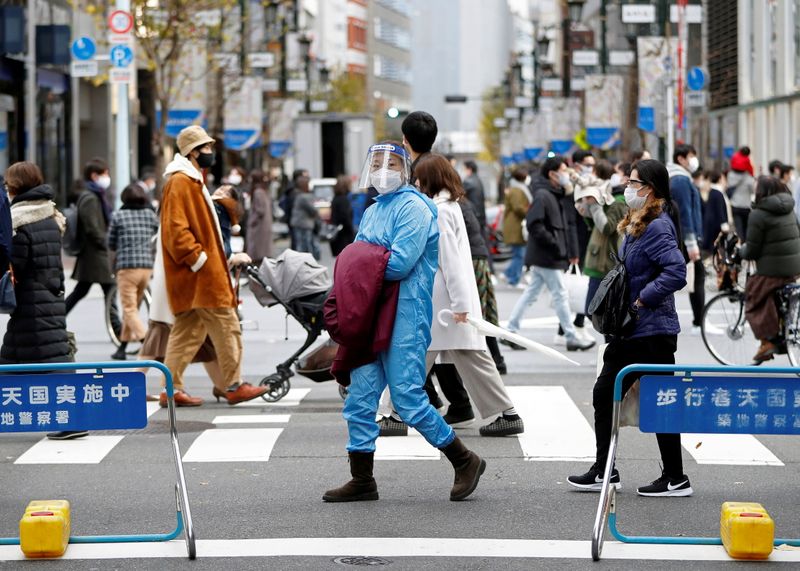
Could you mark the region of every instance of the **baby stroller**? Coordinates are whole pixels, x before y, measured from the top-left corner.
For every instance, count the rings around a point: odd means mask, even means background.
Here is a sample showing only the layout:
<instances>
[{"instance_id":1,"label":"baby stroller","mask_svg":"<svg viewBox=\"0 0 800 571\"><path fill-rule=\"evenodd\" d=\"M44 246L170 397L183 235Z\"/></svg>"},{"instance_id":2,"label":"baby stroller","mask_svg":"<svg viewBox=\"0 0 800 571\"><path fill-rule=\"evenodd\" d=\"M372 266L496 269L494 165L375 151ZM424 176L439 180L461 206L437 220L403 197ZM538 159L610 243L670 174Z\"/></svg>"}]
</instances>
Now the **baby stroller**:
<instances>
[{"instance_id":1,"label":"baby stroller","mask_svg":"<svg viewBox=\"0 0 800 571\"><path fill-rule=\"evenodd\" d=\"M323 306L332 285L327 268L321 265L310 254L287 250L275 259L265 258L260 267L250 266L246 270L250 278L249 287L260 304L266 308L279 304L305 329L307 336L302 346L285 361L277 366L277 371L263 378L259 384L270 389L261 397L268 402L276 402L285 396L290 388L290 379L294 374L292 367L300 357L317 339L324 329ZM330 368L337 347L335 343L329 342L316 349L298 364L297 372L316 382L334 380Z\"/></svg>"}]
</instances>

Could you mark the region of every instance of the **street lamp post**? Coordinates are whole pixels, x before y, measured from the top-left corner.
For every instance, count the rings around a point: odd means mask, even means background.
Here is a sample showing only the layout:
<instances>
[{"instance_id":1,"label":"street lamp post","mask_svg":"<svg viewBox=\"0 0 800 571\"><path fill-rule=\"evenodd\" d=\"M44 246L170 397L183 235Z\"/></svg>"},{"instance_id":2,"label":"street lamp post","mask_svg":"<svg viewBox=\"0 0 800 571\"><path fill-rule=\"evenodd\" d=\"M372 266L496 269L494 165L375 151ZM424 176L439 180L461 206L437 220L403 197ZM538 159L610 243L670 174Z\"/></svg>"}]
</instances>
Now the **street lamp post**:
<instances>
[{"instance_id":1,"label":"street lamp post","mask_svg":"<svg viewBox=\"0 0 800 571\"><path fill-rule=\"evenodd\" d=\"M537 39L535 34L534 36L533 67L534 76L533 93L533 108L537 113L539 109L539 100L541 88L541 76L544 66L544 58L547 53L549 45L549 40L545 33ZM534 25L534 30L537 28Z\"/></svg>"},{"instance_id":2,"label":"street lamp post","mask_svg":"<svg viewBox=\"0 0 800 571\"><path fill-rule=\"evenodd\" d=\"M571 60L570 37L571 26L573 22L580 21L585 0L565 0L565 16L562 20L562 65L563 69L562 88L564 97L569 97L571 94Z\"/></svg>"},{"instance_id":3,"label":"street lamp post","mask_svg":"<svg viewBox=\"0 0 800 571\"><path fill-rule=\"evenodd\" d=\"M304 70L306 82L305 91L305 112L309 114L311 110L310 101L310 47L312 40L310 36L306 33L305 33L298 38L298 43L300 44L300 48L304 63Z\"/></svg>"}]
</instances>

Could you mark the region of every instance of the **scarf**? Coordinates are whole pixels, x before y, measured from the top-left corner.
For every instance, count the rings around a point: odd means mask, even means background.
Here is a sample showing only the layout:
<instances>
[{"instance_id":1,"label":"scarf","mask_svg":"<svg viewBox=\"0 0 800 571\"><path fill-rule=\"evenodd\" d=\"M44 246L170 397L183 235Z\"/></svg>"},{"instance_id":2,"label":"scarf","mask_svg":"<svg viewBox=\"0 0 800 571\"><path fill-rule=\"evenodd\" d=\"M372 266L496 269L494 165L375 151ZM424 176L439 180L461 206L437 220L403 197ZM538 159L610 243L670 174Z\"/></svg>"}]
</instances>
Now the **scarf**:
<instances>
[{"instance_id":1,"label":"scarf","mask_svg":"<svg viewBox=\"0 0 800 571\"><path fill-rule=\"evenodd\" d=\"M57 209L55 203L49 200L43 199L19 202L11 205L11 211L12 225L14 233L21 226L41 221L50 218L54 218L63 236L66 226L66 219Z\"/></svg>"},{"instance_id":2,"label":"scarf","mask_svg":"<svg viewBox=\"0 0 800 571\"><path fill-rule=\"evenodd\" d=\"M101 204L104 220L107 226L110 220L111 212L110 208L106 199L106 191L100 187L92 181L87 181L86 184L87 190L91 192L96 195L99 199Z\"/></svg>"}]
</instances>

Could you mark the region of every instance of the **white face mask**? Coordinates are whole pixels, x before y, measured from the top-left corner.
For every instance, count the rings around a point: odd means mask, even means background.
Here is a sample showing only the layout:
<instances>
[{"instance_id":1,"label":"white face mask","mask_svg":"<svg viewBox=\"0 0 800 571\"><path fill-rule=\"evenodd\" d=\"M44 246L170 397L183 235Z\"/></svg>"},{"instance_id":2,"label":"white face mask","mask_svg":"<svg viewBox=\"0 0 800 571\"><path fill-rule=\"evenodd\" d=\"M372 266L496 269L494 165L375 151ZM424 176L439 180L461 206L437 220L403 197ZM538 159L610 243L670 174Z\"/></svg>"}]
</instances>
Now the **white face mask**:
<instances>
[{"instance_id":1,"label":"white face mask","mask_svg":"<svg viewBox=\"0 0 800 571\"><path fill-rule=\"evenodd\" d=\"M398 189L402 184L402 172L389 169L380 169L370 173L370 184L376 189L379 194L386 194Z\"/></svg>"},{"instance_id":2,"label":"white face mask","mask_svg":"<svg viewBox=\"0 0 800 571\"><path fill-rule=\"evenodd\" d=\"M638 190L630 186L627 186L624 192L624 197L627 204L632 210L637 210L643 207L648 199L649 193L644 196L638 196Z\"/></svg>"},{"instance_id":3,"label":"white face mask","mask_svg":"<svg viewBox=\"0 0 800 571\"><path fill-rule=\"evenodd\" d=\"M610 183L612 187L616 187L620 185L622 181L622 176L618 173L615 172L611 177L610 179Z\"/></svg>"},{"instance_id":4,"label":"white face mask","mask_svg":"<svg viewBox=\"0 0 800 571\"><path fill-rule=\"evenodd\" d=\"M593 166L589 165L582 165L584 164L580 165L580 170L582 174L587 175L592 174L593 172Z\"/></svg>"},{"instance_id":5,"label":"white face mask","mask_svg":"<svg viewBox=\"0 0 800 571\"><path fill-rule=\"evenodd\" d=\"M111 184L111 179L109 175L102 175L97 178L95 182L97 186L104 190L108 189Z\"/></svg>"},{"instance_id":6,"label":"white face mask","mask_svg":"<svg viewBox=\"0 0 800 571\"><path fill-rule=\"evenodd\" d=\"M570 180L568 174L563 172L558 174L558 182L561 187L566 189L569 185L570 184Z\"/></svg>"},{"instance_id":7,"label":"white face mask","mask_svg":"<svg viewBox=\"0 0 800 571\"><path fill-rule=\"evenodd\" d=\"M228 181L231 185L236 186L237 186L242 183L242 178L240 174L236 172L232 172L228 177Z\"/></svg>"},{"instance_id":8,"label":"white face mask","mask_svg":"<svg viewBox=\"0 0 800 571\"><path fill-rule=\"evenodd\" d=\"M693 156L688 159L688 169L690 173L694 173L698 170L699 166L700 165L699 160L696 156Z\"/></svg>"}]
</instances>

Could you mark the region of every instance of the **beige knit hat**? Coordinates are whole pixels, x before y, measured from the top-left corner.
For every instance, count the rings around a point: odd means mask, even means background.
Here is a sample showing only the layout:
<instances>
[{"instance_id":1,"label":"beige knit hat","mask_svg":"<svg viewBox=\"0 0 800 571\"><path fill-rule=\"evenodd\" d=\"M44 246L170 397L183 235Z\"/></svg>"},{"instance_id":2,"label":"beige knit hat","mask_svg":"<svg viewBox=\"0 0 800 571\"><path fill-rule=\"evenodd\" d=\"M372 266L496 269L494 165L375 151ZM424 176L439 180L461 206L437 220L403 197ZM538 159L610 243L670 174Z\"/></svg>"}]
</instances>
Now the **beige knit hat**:
<instances>
[{"instance_id":1,"label":"beige knit hat","mask_svg":"<svg viewBox=\"0 0 800 571\"><path fill-rule=\"evenodd\" d=\"M177 138L177 144L179 151L182 156L187 156L193 150L208 143L214 144L215 140L209 136L205 130L200 125L192 125L183 129L179 134Z\"/></svg>"}]
</instances>

